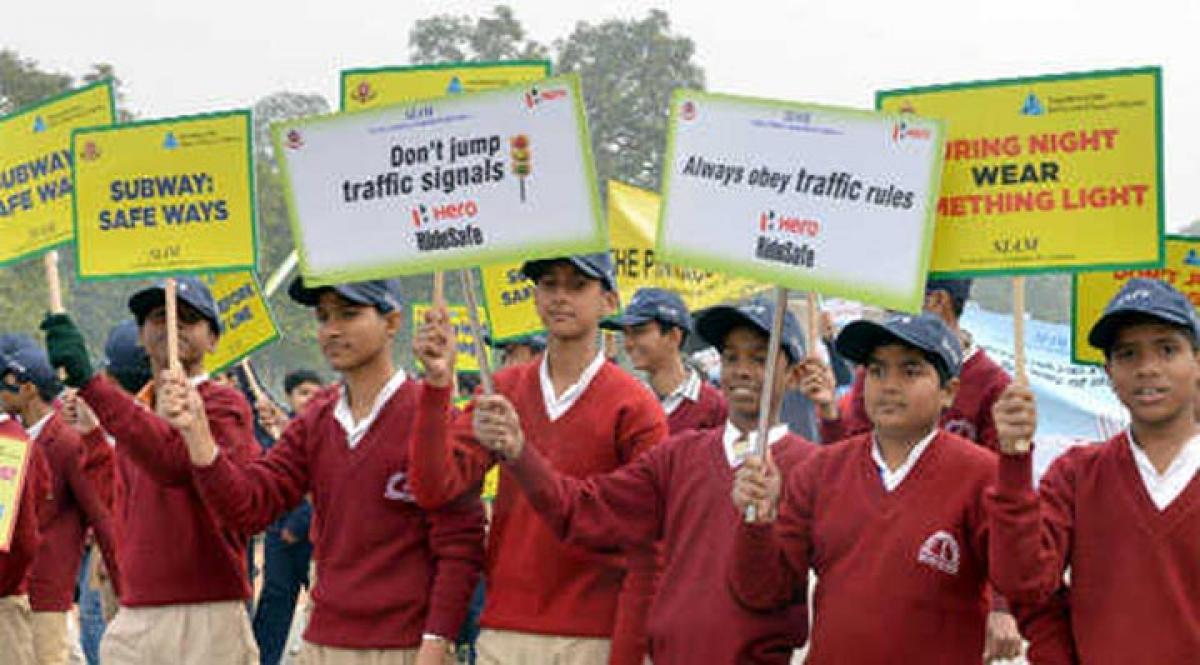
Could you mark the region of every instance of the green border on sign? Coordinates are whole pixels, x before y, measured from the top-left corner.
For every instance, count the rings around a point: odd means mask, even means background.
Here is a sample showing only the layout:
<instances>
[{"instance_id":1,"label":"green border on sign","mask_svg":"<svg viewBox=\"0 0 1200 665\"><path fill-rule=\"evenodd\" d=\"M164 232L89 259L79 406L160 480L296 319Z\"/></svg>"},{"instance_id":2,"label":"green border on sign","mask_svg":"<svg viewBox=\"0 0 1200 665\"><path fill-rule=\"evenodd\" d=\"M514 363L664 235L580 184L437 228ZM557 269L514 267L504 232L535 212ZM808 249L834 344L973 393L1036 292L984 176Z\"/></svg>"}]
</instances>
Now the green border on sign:
<instances>
[{"instance_id":1,"label":"green border on sign","mask_svg":"<svg viewBox=\"0 0 1200 665\"><path fill-rule=\"evenodd\" d=\"M1078 353L1082 346L1081 341L1076 339L1076 332L1079 320L1078 285L1080 272L1094 272L1092 271L1079 271L1071 274L1071 307L1070 330L1070 350L1071 362L1078 365L1101 367L1104 364L1082 359ZM1167 242L1180 242L1193 245L1200 249L1200 237L1175 234L1167 234L1164 238L1164 249ZM1151 268L1165 268L1165 257L1163 264ZM1139 268L1128 268L1133 271ZM1106 271L1094 271L1098 272L1108 272Z\"/></svg>"},{"instance_id":2,"label":"green border on sign","mask_svg":"<svg viewBox=\"0 0 1200 665\"><path fill-rule=\"evenodd\" d=\"M272 325L273 333L270 337L261 341L242 354L210 372L214 374L220 373L263 348L278 341L282 336L280 327L269 301L264 292L256 271L249 271L256 294L263 304Z\"/></svg>"},{"instance_id":3,"label":"green border on sign","mask_svg":"<svg viewBox=\"0 0 1200 665\"><path fill-rule=\"evenodd\" d=\"M240 264L224 266L114 274L86 276L82 274L82 263L80 259L79 243L75 242L75 257L79 281L94 282L134 278L169 277L180 275L248 271L257 274L258 246L258 223L255 161L253 153L253 115L250 109L230 110L146 120L117 124L107 127L82 128L74 130L71 135L72 177L73 187L76 180L77 161L74 148L78 137L87 134L96 134L136 127L181 123L242 115L246 122L246 136L249 195L250 203L252 246L252 262L247 265ZM74 235L78 238L78 219L77 196L72 196L72 216Z\"/></svg>"},{"instance_id":4,"label":"green border on sign","mask_svg":"<svg viewBox=\"0 0 1200 665\"><path fill-rule=\"evenodd\" d=\"M795 268L758 266L744 260L725 259L710 255L693 254L669 248L665 245L666 221L671 199L669 193L673 179L676 135L679 103L683 99L726 101L778 109L813 111L835 116L876 120L901 119L903 115L875 111L706 92L686 89L676 89L672 96L662 181L662 203L659 210L656 249L664 262L711 270L768 284L789 285L799 273ZM932 118L921 118L931 125L938 148L931 169L923 233L920 248L918 280L908 292L895 291L887 293L837 280L806 278L803 290L814 291L825 294L830 287L841 297L912 312L919 312L924 294L924 286L932 251L936 208L932 205L938 196L946 132L945 121Z\"/></svg>"},{"instance_id":5,"label":"green border on sign","mask_svg":"<svg viewBox=\"0 0 1200 665\"><path fill-rule=\"evenodd\" d=\"M444 62L402 66L387 66L364 68L353 68L339 71L339 111L346 111L346 78L352 75L379 74L443 70L461 68L498 69L527 66L543 66L546 77L550 77L552 66L551 61L543 59L525 59L521 60L468 62Z\"/></svg>"},{"instance_id":6,"label":"green border on sign","mask_svg":"<svg viewBox=\"0 0 1200 665\"><path fill-rule=\"evenodd\" d=\"M929 276L933 278L957 278L990 277L1128 269L1144 269L1161 267L1165 261L1165 170L1162 92L1162 70L1160 66L1140 67L1042 75L879 90L875 96L875 108L880 109L887 98L928 93L1062 81L1114 78L1148 75L1153 76L1155 92L1155 124L1157 167L1158 260L1132 263L1080 264L1074 265L1024 268L1014 267L938 272L931 272Z\"/></svg>"},{"instance_id":7,"label":"green border on sign","mask_svg":"<svg viewBox=\"0 0 1200 665\"><path fill-rule=\"evenodd\" d=\"M369 266L325 271L319 275L313 275L305 248L287 156L282 143L284 129L342 123L373 115L380 116L390 114L398 107L408 107L420 104L435 104L452 107L471 102L481 97L507 95L526 88L532 81L468 94L409 100L374 108L281 121L271 124L272 143L275 149L282 178L289 219L299 259L299 270L308 284L315 286L429 273L440 270L454 270L481 265L481 261L488 263L516 262L538 258L604 251L608 249L607 223L601 208L589 133L578 74L571 73L541 81L568 86L571 90L579 130L577 134L589 196L593 223L593 238L571 243L552 243L530 244L517 248L474 256L470 267L446 263L445 256L396 262L392 261Z\"/></svg>"},{"instance_id":8,"label":"green border on sign","mask_svg":"<svg viewBox=\"0 0 1200 665\"><path fill-rule=\"evenodd\" d=\"M103 86L108 88L109 112L110 121L108 126L118 126L115 101L115 91L112 78L105 78L79 88L65 91L26 106L0 118L0 125L13 121L36 110L78 94L90 91L94 88ZM7 267L64 247L74 241L74 237L0 261L0 268ZM73 136L74 132L82 128L76 128L68 137L68 147L71 151L72 171L72 211L74 210L74 169ZM72 236L75 236L74 212L72 212ZM102 127L105 125L96 125L95 127Z\"/></svg>"}]
</instances>

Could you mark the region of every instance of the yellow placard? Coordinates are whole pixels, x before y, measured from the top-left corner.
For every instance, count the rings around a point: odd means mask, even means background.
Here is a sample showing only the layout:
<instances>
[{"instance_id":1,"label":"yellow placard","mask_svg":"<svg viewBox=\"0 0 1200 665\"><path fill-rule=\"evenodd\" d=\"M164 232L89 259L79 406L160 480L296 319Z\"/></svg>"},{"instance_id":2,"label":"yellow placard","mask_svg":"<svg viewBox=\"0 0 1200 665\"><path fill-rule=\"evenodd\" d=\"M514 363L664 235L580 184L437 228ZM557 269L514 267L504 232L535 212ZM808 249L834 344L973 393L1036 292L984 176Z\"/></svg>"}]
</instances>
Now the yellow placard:
<instances>
[{"instance_id":1,"label":"yellow placard","mask_svg":"<svg viewBox=\"0 0 1200 665\"><path fill-rule=\"evenodd\" d=\"M452 94L476 92L544 79L550 75L550 62L541 60L471 63L448 63L402 67L345 70L341 74L341 103L343 111L354 111L408 101L434 98Z\"/></svg>"},{"instance_id":2,"label":"yellow placard","mask_svg":"<svg viewBox=\"0 0 1200 665\"><path fill-rule=\"evenodd\" d=\"M482 266L481 271L484 302L488 315L489 327L495 343L540 332L544 329L536 310L533 294L533 284L524 277L520 271L522 263L499 263Z\"/></svg>"},{"instance_id":3,"label":"yellow placard","mask_svg":"<svg viewBox=\"0 0 1200 665\"><path fill-rule=\"evenodd\" d=\"M1088 344L1087 337L1091 328L1100 317L1109 302L1129 279L1136 278L1156 279L1169 284L1187 296L1200 309L1200 238L1177 236L1168 236L1165 243L1166 261L1163 268L1140 269L1079 273L1074 276L1073 285L1072 320L1072 360L1077 363L1100 365L1104 363L1103 353Z\"/></svg>"},{"instance_id":4,"label":"yellow placard","mask_svg":"<svg viewBox=\"0 0 1200 665\"><path fill-rule=\"evenodd\" d=\"M77 130L73 136L74 174L76 189L75 221L80 278L94 279L253 269L255 262L255 213L249 111L230 112L134 123L107 128Z\"/></svg>"},{"instance_id":5,"label":"yellow placard","mask_svg":"<svg viewBox=\"0 0 1200 665\"><path fill-rule=\"evenodd\" d=\"M254 273L243 271L210 275L203 278L208 285L217 304L223 328L216 350L204 358L205 371L214 375L263 347L279 338L279 332L272 313Z\"/></svg>"},{"instance_id":6,"label":"yellow placard","mask_svg":"<svg viewBox=\"0 0 1200 665\"><path fill-rule=\"evenodd\" d=\"M656 260L655 247L661 198L658 194L615 181L608 181L608 214L611 252L622 303L628 303L639 288L656 287L676 291L692 311L748 296L767 287L746 279L734 278L710 271L680 267L661 263Z\"/></svg>"},{"instance_id":7,"label":"yellow placard","mask_svg":"<svg viewBox=\"0 0 1200 665\"><path fill-rule=\"evenodd\" d=\"M112 124L115 116L111 81L105 80L49 99L0 119L0 265L16 262L71 241L74 232L72 223L71 132L78 128Z\"/></svg>"},{"instance_id":8,"label":"yellow placard","mask_svg":"<svg viewBox=\"0 0 1200 665\"><path fill-rule=\"evenodd\" d=\"M29 441L0 435L0 552L9 552L14 529L20 508L20 499L28 469L31 446Z\"/></svg>"},{"instance_id":9,"label":"yellow placard","mask_svg":"<svg viewBox=\"0 0 1200 665\"><path fill-rule=\"evenodd\" d=\"M475 338L472 331L466 307L461 305L447 305L451 323L455 328L457 340L457 354L455 366L457 372L476 373L480 371L480 367L474 351ZM411 310L414 339L419 326L424 322L426 314L432 306L428 303L414 303ZM491 358L490 351L485 345L485 351L489 353L489 362Z\"/></svg>"},{"instance_id":10,"label":"yellow placard","mask_svg":"<svg viewBox=\"0 0 1200 665\"><path fill-rule=\"evenodd\" d=\"M1157 67L883 91L877 95L877 106L886 111L910 113L947 120L949 130L937 217L931 272L941 277L1143 267L1156 267L1162 260L1163 229L1161 72Z\"/></svg>"}]
</instances>

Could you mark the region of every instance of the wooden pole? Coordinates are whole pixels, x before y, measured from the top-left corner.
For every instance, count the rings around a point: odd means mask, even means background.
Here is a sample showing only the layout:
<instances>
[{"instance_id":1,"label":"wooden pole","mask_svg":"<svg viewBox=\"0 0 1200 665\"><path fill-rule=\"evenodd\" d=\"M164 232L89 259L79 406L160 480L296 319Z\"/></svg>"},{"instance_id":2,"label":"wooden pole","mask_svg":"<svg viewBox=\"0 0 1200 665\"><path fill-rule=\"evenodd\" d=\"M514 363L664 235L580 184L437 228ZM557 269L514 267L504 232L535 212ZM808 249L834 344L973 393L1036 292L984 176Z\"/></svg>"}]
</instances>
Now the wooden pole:
<instances>
[{"instance_id":1,"label":"wooden pole","mask_svg":"<svg viewBox=\"0 0 1200 665\"><path fill-rule=\"evenodd\" d=\"M1014 343L1014 380L1016 384L1023 386L1029 386L1026 364L1025 335L1025 277L1016 275L1013 279L1013 321ZM1017 443L1016 448L1018 452L1028 452L1031 447L1031 441L1022 441Z\"/></svg>"},{"instance_id":2,"label":"wooden pole","mask_svg":"<svg viewBox=\"0 0 1200 665\"><path fill-rule=\"evenodd\" d=\"M167 334L168 367L172 370L180 369L178 349L178 329L177 284L175 278L167 278L165 288L165 306Z\"/></svg>"},{"instance_id":3,"label":"wooden pole","mask_svg":"<svg viewBox=\"0 0 1200 665\"><path fill-rule=\"evenodd\" d=\"M820 331L820 308L818 296L814 291L806 293L808 314L807 319L807 343L806 354L811 356L816 353L821 338Z\"/></svg>"},{"instance_id":4,"label":"wooden pole","mask_svg":"<svg viewBox=\"0 0 1200 665\"><path fill-rule=\"evenodd\" d=\"M294 249L286 258L284 262L270 277L264 286L264 298L269 298L276 292L298 264L298 254Z\"/></svg>"},{"instance_id":5,"label":"wooden pole","mask_svg":"<svg viewBox=\"0 0 1200 665\"><path fill-rule=\"evenodd\" d=\"M460 272L468 316L472 332L474 350L480 370L480 383L485 395L490 395L494 393L494 389L489 361L487 355L483 332L478 313L475 281L472 269L468 268L460 270Z\"/></svg>"},{"instance_id":6,"label":"wooden pole","mask_svg":"<svg viewBox=\"0 0 1200 665\"><path fill-rule=\"evenodd\" d=\"M247 384L257 404L265 401L270 402L272 401L260 385L252 369L250 362L248 358L244 358L238 363L246 378ZM282 433L279 427L273 422L262 422L261 424L274 439L278 439Z\"/></svg>"},{"instance_id":7,"label":"wooden pole","mask_svg":"<svg viewBox=\"0 0 1200 665\"><path fill-rule=\"evenodd\" d=\"M44 255L45 278L48 286L50 314L61 314L66 312L63 302L57 250L51 250Z\"/></svg>"},{"instance_id":8,"label":"wooden pole","mask_svg":"<svg viewBox=\"0 0 1200 665\"><path fill-rule=\"evenodd\" d=\"M445 273L442 271L435 271L433 274L433 279L431 300L434 308L439 308L445 305Z\"/></svg>"},{"instance_id":9,"label":"wooden pole","mask_svg":"<svg viewBox=\"0 0 1200 665\"><path fill-rule=\"evenodd\" d=\"M771 405L778 357L783 325L788 299L788 290L780 285L776 289L775 308L768 343L767 363L760 401L760 405L756 438L752 442L750 454L759 457L765 457L767 450L767 439L770 425ZM755 506L748 506L745 517L747 522L755 521Z\"/></svg>"}]
</instances>

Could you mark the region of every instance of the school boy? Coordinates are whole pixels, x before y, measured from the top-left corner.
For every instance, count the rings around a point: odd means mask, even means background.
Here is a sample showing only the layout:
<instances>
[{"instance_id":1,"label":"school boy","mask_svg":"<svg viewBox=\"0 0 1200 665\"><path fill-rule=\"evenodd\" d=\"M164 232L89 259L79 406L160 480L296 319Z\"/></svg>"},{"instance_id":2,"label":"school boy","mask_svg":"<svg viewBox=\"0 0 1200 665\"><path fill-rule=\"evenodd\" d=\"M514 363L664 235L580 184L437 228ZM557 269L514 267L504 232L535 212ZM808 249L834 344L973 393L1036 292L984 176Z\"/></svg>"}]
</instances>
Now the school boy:
<instances>
[{"instance_id":1,"label":"school boy","mask_svg":"<svg viewBox=\"0 0 1200 665\"><path fill-rule=\"evenodd\" d=\"M82 334L68 315L49 315L43 323L51 364L65 369L67 385L79 388L78 395L94 412L102 428L114 438L120 499L116 509L119 531L117 554L121 575L121 609L107 629L100 648L104 665L120 665L150 662L257 664L258 656L244 604L250 593L245 560L246 538L220 524L193 487L187 451L177 431L152 409L160 402L168 362L164 282L134 293L128 302L138 326L140 342L149 357L155 380L133 398L108 377L94 373ZM203 357L214 349L222 328L216 303L204 282L193 277L177 277L178 357L183 373L203 398L204 412L200 415L229 459L243 465L256 455L250 407L237 391L208 380L203 368Z\"/></svg>"},{"instance_id":2,"label":"school boy","mask_svg":"<svg viewBox=\"0 0 1200 665\"><path fill-rule=\"evenodd\" d=\"M339 388L314 398L291 423L265 456L241 467L216 446L199 415L201 398L185 381L173 380L167 393L168 417L186 442L196 485L207 504L224 522L246 533L257 533L311 492L315 515L312 533L317 571L313 612L306 632L302 661L309 665L430 665L442 663L456 636L479 573L483 551L483 517L478 497L463 493L438 510L424 510L415 503L410 485L409 446L421 386L393 362L394 338L403 325L397 282L380 280L310 288L298 277L289 287L291 299L315 310L322 354L343 380ZM427 365L427 381L450 386L451 374Z\"/></svg>"},{"instance_id":3,"label":"school boy","mask_svg":"<svg viewBox=\"0 0 1200 665\"><path fill-rule=\"evenodd\" d=\"M87 528L92 528L115 581L118 577L115 555L115 536L109 509L84 471L85 451L79 435L64 422L52 405L62 389L43 350L29 337L27 343L0 359L0 380L3 384L0 399L5 411L23 422L29 435L45 457L50 469L50 491L40 505L42 539L31 574L29 600L33 611L34 645L38 660L43 665L66 665L70 651L68 636L68 613L73 605L75 585L83 553Z\"/></svg>"},{"instance_id":4,"label":"school boy","mask_svg":"<svg viewBox=\"0 0 1200 665\"><path fill-rule=\"evenodd\" d=\"M516 412L510 408L480 413L479 440L506 460L505 466L553 533L567 543L601 553L662 540L664 564L658 592L649 614L650 655L656 665L701 663L787 663L805 638L808 612L803 602L766 613L747 610L732 597L722 576L741 517L728 504L734 471L741 463L755 437L766 372L767 347L774 305L758 300L742 307L715 307L702 314L695 323L700 336L722 352L722 387L729 399L729 419L719 428L684 431L618 470L581 479L555 471L539 451L525 443ZM790 469L814 451L816 446L790 432L778 419L784 388L797 382L803 352L800 329L792 314L787 313L771 398L770 453L782 469Z\"/></svg>"},{"instance_id":5,"label":"school boy","mask_svg":"<svg viewBox=\"0 0 1200 665\"><path fill-rule=\"evenodd\" d=\"M724 425L727 417L726 405L722 393L704 381L697 371L684 363L681 350L688 335L692 333L691 315L682 299L674 291L658 288L645 288L637 290L623 314L601 322L601 328L622 331L625 350L635 369L646 373L649 386L659 400L666 415L671 435L691 429L707 429Z\"/></svg>"},{"instance_id":6,"label":"school boy","mask_svg":"<svg viewBox=\"0 0 1200 665\"><path fill-rule=\"evenodd\" d=\"M12 529L11 538L7 551L0 551L0 645L4 645L6 662L12 665L36 665L32 612L28 598L29 574L41 541L38 525L38 499L48 493L49 484L47 463L19 423L0 410L0 439L7 439L6 444L16 441L27 447L28 455L22 492L14 500L17 506L6 509L19 511Z\"/></svg>"},{"instance_id":7,"label":"school boy","mask_svg":"<svg viewBox=\"0 0 1200 665\"><path fill-rule=\"evenodd\" d=\"M533 283L536 308L548 335L548 346L542 357L495 374L496 395L479 397L463 413L454 415L450 407L451 389L426 384L418 413L418 436L413 439L411 483L418 502L432 509L478 485L497 457L477 445L472 423L477 414L510 404L519 415L527 444L547 457L552 467L577 478L607 472L626 464L667 435L664 413L645 386L606 359L598 343L598 322L616 307L615 282L608 253L526 262L521 270ZM478 646L478 663L593 664L609 662L610 636L625 641L635 628L617 617L620 602L645 603L654 589L652 575L626 575L626 565L621 557L600 557L558 541L502 469L489 537L486 575L487 591ZM614 663L637 649L614 651Z\"/></svg>"},{"instance_id":8,"label":"school boy","mask_svg":"<svg viewBox=\"0 0 1200 665\"><path fill-rule=\"evenodd\" d=\"M995 406L1001 454L995 488L987 500L992 526L991 564L996 587L1015 603L1041 604L1061 592L1067 596L1073 638L1082 664L1137 663L1179 664L1199 662L1200 650L1200 430L1195 421L1194 406L1200 374L1200 326L1189 298L1162 282L1133 278L1115 295L1089 333L1088 343L1104 352L1106 373L1118 398L1130 410L1130 428L1101 444L1074 447L1052 464L1034 491L1030 453L1018 451L1018 442L1033 440L1036 416L1032 393L1026 388L1011 387ZM1069 583L1064 586L1064 571L1069 569Z\"/></svg>"},{"instance_id":9,"label":"school boy","mask_svg":"<svg viewBox=\"0 0 1200 665\"><path fill-rule=\"evenodd\" d=\"M874 430L820 449L785 479L773 465L749 461L738 475L732 496L739 511L755 504L757 523L742 525L735 540L729 580L736 596L751 607L771 610L802 596L810 567L818 574L808 663L816 665L831 663L979 663L984 652L985 623L990 601L987 589L987 523L982 494L995 475L995 454L937 426L942 412L954 401L963 356L958 339L940 319L930 315L898 315L880 322L858 321L847 326L837 338L838 350L848 359L865 366L864 402ZM779 518L770 524L777 504Z\"/></svg>"}]
</instances>

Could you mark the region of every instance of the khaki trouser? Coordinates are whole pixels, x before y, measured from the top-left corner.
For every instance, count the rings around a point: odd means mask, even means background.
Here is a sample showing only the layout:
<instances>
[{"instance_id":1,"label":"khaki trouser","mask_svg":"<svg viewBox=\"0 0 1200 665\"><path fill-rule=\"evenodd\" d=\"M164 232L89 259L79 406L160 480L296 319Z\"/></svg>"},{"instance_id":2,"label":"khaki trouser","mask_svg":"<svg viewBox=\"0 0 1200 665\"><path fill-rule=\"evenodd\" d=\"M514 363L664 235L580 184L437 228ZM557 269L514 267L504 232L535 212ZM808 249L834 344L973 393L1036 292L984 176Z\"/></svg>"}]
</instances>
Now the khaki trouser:
<instances>
[{"instance_id":1,"label":"khaki trouser","mask_svg":"<svg viewBox=\"0 0 1200 665\"><path fill-rule=\"evenodd\" d=\"M32 621L32 615L27 596L0 596L0 643L3 647L5 665L36 665Z\"/></svg>"},{"instance_id":2,"label":"khaki trouser","mask_svg":"<svg viewBox=\"0 0 1200 665\"><path fill-rule=\"evenodd\" d=\"M258 665L259 655L243 601L223 601L210 603L172 605L157 607L122 607L107 628L101 643L101 661L106 665L155 665L166 663L177 665Z\"/></svg>"},{"instance_id":3,"label":"khaki trouser","mask_svg":"<svg viewBox=\"0 0 1200 665\"><path fill-rule=\"evenodd\" d=\"M483 629L477 641L477 665L607 665L610 651L610 639L556 636Z\"/></svg>"},{"instance_id":4,"label":"khaki trouser","mask_svg":"<svg viewBox=\"0 0 1200 665\"><path fill-rule=\"evenodd\" d=\"M326 647L305 642L299 657L299 665L412 665L416 663L418 649L349 649Z\"/></svg>"},{"instance_id":5,"label":"khaki trouser","mask_svg":"<svg viewBox=\"0 0 1200 665\"><path fill-rule=\"evenodd\" d=\"M67 622L67 612L32 612L32 619L35 657L39 665L67 665L70 651L67 636L68 629Z\"/></svg>"}]
</instances>

